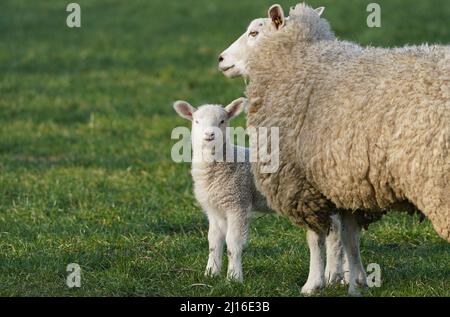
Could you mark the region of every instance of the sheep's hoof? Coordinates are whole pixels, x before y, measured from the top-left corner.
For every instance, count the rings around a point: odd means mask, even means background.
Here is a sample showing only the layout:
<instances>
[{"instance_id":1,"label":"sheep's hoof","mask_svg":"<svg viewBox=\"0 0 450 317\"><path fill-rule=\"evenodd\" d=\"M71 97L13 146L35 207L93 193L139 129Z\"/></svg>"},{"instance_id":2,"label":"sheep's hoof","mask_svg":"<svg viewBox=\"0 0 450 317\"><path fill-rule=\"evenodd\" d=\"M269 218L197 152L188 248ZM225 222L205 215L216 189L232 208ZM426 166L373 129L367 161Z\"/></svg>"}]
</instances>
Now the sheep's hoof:
<instances>
[{"instance_id":1,"label":"sheep's hoof","mask_svg":"<svg viewBox=\"0 0 450 317\"><path fill-rule=\"evenodd\" d=\"M206 278L207 277L217 277L220 273L220 269L219 269L215 267L207 267L204 274Z\"/></svg>"},{"instance_id":2,"label":"sheep's hoof","mask_svg":"<svg viewBox=\"0 0 450 317\"><path fill-rule=\"evenodd\" d=\"M364 274L364 276L360 275L356 281L357 285L364 290L367 290L368 289L367 278Z\"/></svg>"},{"instance_id":3,"label":"sheep's hoof","mask_svg":"<svg viewBox=\"0 0 450 317\"><path fill-rule=\"evenodd\" d=\"M342 285L348 285L350 284L350 280L348 272L344 272L344 274L343 278L341 282Z\"/></svg>"},{"instance_id":4,"label":"sheep's hoof","mask_svg":"<svg viewBox=\"0 0 450 317\"><path fill-rule=\"evenodd\" d=\"M344 275L342 271L342 273L337 272L333 272L325 276L328 276L326 284L329 285L338 284L345 285Z\"/></svg>"},{"instance_id":5,"label":"sheep's hoof","mask_svg":"<svg viewBox=\"0 0 450 317\"><path fill-rule=\"evenodd\" d=\"M308 296L312 295L318 292L324 288L324 282L322 281L317 281L311 282L307 281L305 285L303 286L301 290L301 294Z\"/></svg>"},{"instance_id":6,"label":"sheep's hoof","mask_svg":"<svg viewBox=\"0 0 450 317\"><path fill-rule=\"evenodd\" d=\"M231 282L235 282L242 283L243 281L243 277L242 273L237 272L233 271L228 271L227 276L227 280Z\"/></svg>"},{"instance_id":7,"label":"sheep's hoof","mask_svg":"<svg viewBox=\"0 0 450 317\"><path fill-rule=\"evenodd\" d=\"M358 288L354 286L350 286L349 288L348 295L354 297L362 297L362 295Z\"/></svg>"},{"instance_id":8,"label":"sheep's hoof","mask_svg":"<svg viewBox=\"0 0 450 317\"><path fill-rule=\"evenodd\" d=\"M365 291L369 288L365 279L358 278L355 282L356 282L354 285L350 284L348 292L349 295L355 297L361 297L362 295L361 291Z\"/></svg>"}]
</instances>

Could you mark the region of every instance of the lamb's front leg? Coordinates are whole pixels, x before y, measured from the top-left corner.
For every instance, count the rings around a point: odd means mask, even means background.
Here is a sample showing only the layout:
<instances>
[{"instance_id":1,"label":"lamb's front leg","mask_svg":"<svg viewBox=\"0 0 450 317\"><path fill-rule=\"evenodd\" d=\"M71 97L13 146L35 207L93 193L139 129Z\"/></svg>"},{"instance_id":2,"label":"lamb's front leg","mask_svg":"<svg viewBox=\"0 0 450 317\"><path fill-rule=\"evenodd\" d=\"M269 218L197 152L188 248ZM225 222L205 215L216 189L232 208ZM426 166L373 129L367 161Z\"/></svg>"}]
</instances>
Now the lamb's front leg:
<instances>
[{"instance_id":1,"label":"lamb's front leg","mask_svg":"<svg viewBox=\"0 0 450 317\"><path fill-rule=\"evenodd\" d=\"M242 255L243 249L246 243L248 234L248 221L247 212L241 211L235 211L227 214L227 230L226 239L228 259L228 265L227 278L230 280L235 280L241 282L243 281L242 262Z\"/></svg>"},{"instance_id":2,"label":"lamb's front leg","mask_svg":"<svg viewBox=\"0 0 450 317\"><path fill-rule=\"evenodd\" d=\"M325 234L316 232L312 230L307 230L307 240L310 252L310 262L309 273L307 281L301 290L301 294L309 295L321 289L325 286L324 265L323 255L324 251Z\"/></svg>"},{"instance_id":3,"label":"lamb's front leg","mask_svg":"<svg viewBox=\"0 0 450 317\"><path fill-rule=\"evenodd\" d=\"M216 276L220 274L222 262L223 246L224 246L226 230L226 220L216 215L212 214L208 215L209 223L208 237L209 249L209 256L207 266L205 272L205 276Z\"/></svg>"}]
</instances>

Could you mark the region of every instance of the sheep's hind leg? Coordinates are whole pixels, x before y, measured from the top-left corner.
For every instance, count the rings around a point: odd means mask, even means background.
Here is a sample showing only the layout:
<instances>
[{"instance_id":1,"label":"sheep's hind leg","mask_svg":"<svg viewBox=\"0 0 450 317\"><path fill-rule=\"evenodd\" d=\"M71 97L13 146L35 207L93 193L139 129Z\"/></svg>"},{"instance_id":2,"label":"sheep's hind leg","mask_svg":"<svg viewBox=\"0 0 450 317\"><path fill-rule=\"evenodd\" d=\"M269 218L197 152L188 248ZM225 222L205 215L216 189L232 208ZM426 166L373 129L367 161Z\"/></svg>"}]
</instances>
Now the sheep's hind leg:
<instances>
[{"instance_id":1,"label":"sheep's hind leg","mask_svg":"<svg viewBox=\"0 0 450 317\"><path fill-rule=\"evenodd\" d=\"M355 215L350 212L344 212L342 218L343 231L342 240L349 273L348 277L349 281L349 295L356 296L361 296L357 286L367 287L367 281L366 274L363 267L360 256L360 247L359 249L360 233L361 229L357 222Z\"/></svg>"},{"instance_id":2,"label":"sheep's hind leg","mask_svg":"<svg viewBox=\"0 0 450 317\"><path fill-rule=\"evenodd\" d=\"M326 238L326 259L325 278L327 284L337 284L339 283L344 284L344 270L343 266L344 256L343 248L341 243L342 235L341 233L342 229L340 215L336 214L331 217L332 221L331 225L330 230Z\"/></svg>"},{"instance_id":3,"label":"sheep's hind leg","mask_svg":"<svg viewBox=\"0 0 450 317\"><path fill-rule=\"evenodd\" d=\"M246 212L227 213L227 226L226 242L227 246L228 262L227 279L236 281L241 282L243 281L242 262L242 252L247 240L248 230L248 220Z\"/></svg>"},{"instance_id":4,"label":"sheep's hind leg","mask_svg":"<svg viewBox=\"0 0 450 317\"><path fill-rule=\"evenodd\" d=\"M310 251L310 262L309 273L307 281L301 290L301 294L310 295L320 290L325 286L324 265L323 255L325 239L325 234L316 232L312 230L307 230L307 240Z\"/></svg>"},{"instance_id":5,"label":"sheep's hind leg","mask_svg":"<svg viewBox=\"0 0 450 317\"><path fill-rule=\"evenodd\" d=\"M225 240L226 224L226 220L217 216L209 215L209 228L208 232L209 252L209 256L208 261L205 272L205 276L216 276L220 274L222 264L222 260L223 248Z\"/></svg>"}]
</instances>

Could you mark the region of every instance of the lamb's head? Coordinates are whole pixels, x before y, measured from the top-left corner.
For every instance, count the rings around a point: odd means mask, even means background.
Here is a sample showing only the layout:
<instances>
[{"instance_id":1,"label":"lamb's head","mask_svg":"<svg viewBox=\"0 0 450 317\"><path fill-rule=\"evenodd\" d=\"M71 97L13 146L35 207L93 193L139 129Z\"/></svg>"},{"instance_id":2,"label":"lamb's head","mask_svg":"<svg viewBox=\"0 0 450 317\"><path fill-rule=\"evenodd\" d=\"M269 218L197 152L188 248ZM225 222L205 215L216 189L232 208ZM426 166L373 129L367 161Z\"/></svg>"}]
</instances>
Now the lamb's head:
<instances>
[{"instance_id":1,"label":"lamb's head","mask_svg":"<svg viewBox=\"0 0 450 317\"><path fill-rule=\"evenodd\" d=\"M187 101L178 101L174 103L174 109L180 116L191 121L192 121L192 127L191 134L193 147L210 148L224 143L228 141L228 137L226 129L229 125L230 120L239 115L244 110L246 99L244 98L240 98L235 100L225 107L209 104L201 106L198 109L192 106Z\"/></svg>"},{"instance_id":2,"label":"lamb's head","mask_svg":"<svg viewBox=\"0 0 450 317\"><path fill-rule=\"evenodd\" d=\"M258 43L265 35L276 33L290 23L290 18L284 16L284 12L281 6L276 4L269 8L267 18L259 18L252 21L248 27L245 33L240 36L235 42L219 55L219 70L223 72L224 75L231 78L241 76L248 76L247 64L248 60L257 49ZM309 10L319 18L324 9L323 6L314 10L305 5L299 3L295 8L291 8L291 13L296 14L305 8Z\"/></svg>"}]
</instances>

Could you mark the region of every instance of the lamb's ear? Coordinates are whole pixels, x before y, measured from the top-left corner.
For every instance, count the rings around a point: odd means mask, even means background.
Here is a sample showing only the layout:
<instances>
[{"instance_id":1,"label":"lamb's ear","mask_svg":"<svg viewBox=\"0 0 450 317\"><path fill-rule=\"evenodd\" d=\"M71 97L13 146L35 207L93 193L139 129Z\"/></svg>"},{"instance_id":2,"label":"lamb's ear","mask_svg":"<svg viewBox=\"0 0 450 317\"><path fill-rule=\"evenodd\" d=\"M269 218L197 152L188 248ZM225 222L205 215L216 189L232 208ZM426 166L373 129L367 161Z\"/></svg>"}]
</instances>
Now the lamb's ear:
<instances>
[{"instance_id":1,"label":"lamb's ear","mask_svg":"<svg viewBox=\"0 0 450 317\"><path fill-rule=\"evenodd\" d=\"M174 110L182 117L184 118L192 121L193 117L193 114L196 110L196 108L190 105L188 102L184 101L176 101L173 105Z\"/></svg>"},{"instance_id":2,"label":"lamb's ear","mask_svg":"<svg viewBox=\"0 0 450 317\"><path fill-rule=\"evenodd\" d=\"M268 12L268 16L271 20L272 21L272 25L278 30L279 29L285 25L285 18L284 13L282 7L278 4L274 4L269 8Z\"/></svg>"},{"instance_id":3,"label":"lamb's ear","mask_svg":"<svg viewBox=\"0 0 450 317\"><path fill-rule=\"evenodd\" d=\"M313 10L319 15L320 16L321 16L325 9L325 7L319 7Z\"/></svg>"},{"instance_id":4,"label":"lamb's ear","mask_svg":"<svg viewBox=\"0 0 450 317\"><path fill-rule=\"evenodd\" d=\"M228 114L228 118L231 119L239 115L245 108L247 101L247 99L245 98L238 98L225 107L225 109Z\"/></svg>"}]
</instances>

